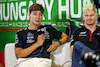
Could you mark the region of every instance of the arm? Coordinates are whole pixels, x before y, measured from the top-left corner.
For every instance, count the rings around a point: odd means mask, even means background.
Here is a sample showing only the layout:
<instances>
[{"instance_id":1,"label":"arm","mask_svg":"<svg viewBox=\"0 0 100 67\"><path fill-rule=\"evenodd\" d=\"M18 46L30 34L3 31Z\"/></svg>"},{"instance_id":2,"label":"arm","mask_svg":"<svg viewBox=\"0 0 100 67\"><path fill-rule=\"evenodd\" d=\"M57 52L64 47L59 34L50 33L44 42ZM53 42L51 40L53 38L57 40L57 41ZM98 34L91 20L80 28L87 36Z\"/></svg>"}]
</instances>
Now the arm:
<instances>
[{"instance_id":1,"label":"arm","mask_svg":"<svg viewBox=\"0 0 100 67\"><path fill-rule=\"evenodd\" d=\"M51 52L56 50L60 45L58 41L50 45L48 49L47 48L47 52ZM61 43L63 44L70 41L70 37L66 34L62 32L61 37L59 41L63 42Z\"/></svg>"},{"instance_id":2,"label":"arm","mask_svg":"<svg viewBox=\"0 0 100 67\"><path fill-rule=\"evenodd\" d=\"M38 35L37 42L30 46L30 47L23 49L19 47L16 47L15 49L15 53L17 58L25 57L32 53L34 51L39 47L42 45L43 45L44 41L44 35L42 34L40 35Z\"/></svg>"},{"instance_id":3,"label":"arm","mask_svg":"<svg viewBox=\"0 0 100 67\"><path fill-rule=\"evenodd\" d=\"M70 49L71 53L70 51L71 60L72 59L73 47L73 45L70 46L71 50Z\"/></svg>"},{"instance_id":4,"label":"arm","mask_svg":"<svg viewBox=\"0 0 100 67\"><path fill-rule=\"evenodd\" d=\"M78 37L77 36L78 34L74 31L72 35L71 34L71 39L70 52L70 56L72 60L73 49L74 45L74 44L77 40ZM76 34L77 34L77 35L76 36Z\"/></svg>"},{"instance_id":5,"label":"arm","mask_svg":"<svg viewBox=\"0 0 100 67\"><path fill-rule=\"evenodd\" d=\"M69 36L67 34L67 42L70 42L71 40Z\"/></svg>"}]
</instances>

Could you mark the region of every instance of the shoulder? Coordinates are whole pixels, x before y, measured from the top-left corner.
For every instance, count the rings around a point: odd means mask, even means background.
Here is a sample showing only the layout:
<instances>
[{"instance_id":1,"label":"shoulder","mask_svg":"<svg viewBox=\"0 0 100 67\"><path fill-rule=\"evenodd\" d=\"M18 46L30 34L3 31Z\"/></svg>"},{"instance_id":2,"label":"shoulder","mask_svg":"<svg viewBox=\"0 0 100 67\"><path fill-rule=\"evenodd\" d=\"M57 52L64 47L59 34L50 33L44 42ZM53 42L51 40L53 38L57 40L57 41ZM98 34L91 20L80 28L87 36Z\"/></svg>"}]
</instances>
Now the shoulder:
<instances>
[{"instance_id":1,"label":"shoulder","mask_svg":"<svg viewBox=\"0 0 100 67\"><path fill-rule=\"evenodd\" d=\"M45 27L49 27L48 28L53 26L49 25L45 25Z\"/></svg>"},{"instance_id":2,"label":"shoulder","mask_svg":"<svg viewBox=\"0 0 100 67\"><path fill-rule=\"evenodd\" d=\"M80 29L74 30L77 32L84 30L83 28L78 28Z\"/></svg>"},{"instance_id":3,"label":"shoulder","mask_svg":"<svg viewBox=\"0 0 100 67\"><path fill-rule=\"evenodd\" d=\"M18 33L22 33L28 30L27 29L26 27L25 29L21 29L16 32Z\"/></svg>"},{"instance_id":4,"label":"shoulder","mask_svg":"<svg viewBox=\"0 0 100 67\"><path fill-rule=\"evenodd\" d=\"M74 29L73 34L77 34L85 29L82 28L79 28L75 30Z\"/></svg>"},{"instance_id":5,"label":"shoulder","mask_svg":"<svg viewBox=\"0 0 100 67\"><path fill-rule=\"evenodd\" d=\"M55 28L50 25L45 25L44 27L48 28L46 29L50 29Z\"/></svg>"}]
</instances>

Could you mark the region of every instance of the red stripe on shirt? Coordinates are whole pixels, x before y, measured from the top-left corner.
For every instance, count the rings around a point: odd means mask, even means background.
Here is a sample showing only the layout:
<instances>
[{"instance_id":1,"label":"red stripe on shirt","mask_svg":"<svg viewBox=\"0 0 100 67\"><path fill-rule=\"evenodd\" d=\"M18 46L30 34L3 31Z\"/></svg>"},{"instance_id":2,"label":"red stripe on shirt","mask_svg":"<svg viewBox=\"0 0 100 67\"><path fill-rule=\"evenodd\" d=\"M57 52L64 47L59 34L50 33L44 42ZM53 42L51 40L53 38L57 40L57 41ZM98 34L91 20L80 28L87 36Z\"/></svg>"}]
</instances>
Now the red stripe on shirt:
<instances>
[{"instance_id":1,"label":"red stripe on shirt","mask_svg":"<svg viewBox=\"0 0 100 67\"><path fill-rule=\"evenodd\" d=\"M92 35L91 31L89 31L90 37L89 41L91 42L92 40Z\"/></svg>"}]
</instances>

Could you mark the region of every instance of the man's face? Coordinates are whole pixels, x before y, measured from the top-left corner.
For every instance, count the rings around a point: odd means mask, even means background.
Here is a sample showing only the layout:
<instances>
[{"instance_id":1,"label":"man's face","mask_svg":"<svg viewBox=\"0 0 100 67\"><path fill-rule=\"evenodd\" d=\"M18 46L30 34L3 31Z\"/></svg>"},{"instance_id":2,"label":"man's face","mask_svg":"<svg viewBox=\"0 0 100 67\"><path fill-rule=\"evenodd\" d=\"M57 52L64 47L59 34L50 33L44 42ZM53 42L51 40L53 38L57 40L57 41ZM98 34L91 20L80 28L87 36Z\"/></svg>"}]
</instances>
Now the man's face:
<instances>
[{"instance_id":1,"label":"man's face","mask_svg":"<svg viewBox=\"0 0 100 67\"><path fill-rule=\"evenodd\" d=\"M95 10L84 10L83 14L83 18L85 22L85 24L90 25L94 25L92 24L96 23L96 20L98 16L94 11Z\"/></svg>"},{"instance_id":2,"label":"man's face","mask_svg":"<svg viewBox=\"0 0 100 67\"><path fill-rule=\"evenodd\" d=\"M38 10L39 11L32 11L30 15L29 13L30 23L31 24L36 25L36 26L40 25L41 22L43 17L43 13L42 12Z\"/></svg>"}]
</instances>

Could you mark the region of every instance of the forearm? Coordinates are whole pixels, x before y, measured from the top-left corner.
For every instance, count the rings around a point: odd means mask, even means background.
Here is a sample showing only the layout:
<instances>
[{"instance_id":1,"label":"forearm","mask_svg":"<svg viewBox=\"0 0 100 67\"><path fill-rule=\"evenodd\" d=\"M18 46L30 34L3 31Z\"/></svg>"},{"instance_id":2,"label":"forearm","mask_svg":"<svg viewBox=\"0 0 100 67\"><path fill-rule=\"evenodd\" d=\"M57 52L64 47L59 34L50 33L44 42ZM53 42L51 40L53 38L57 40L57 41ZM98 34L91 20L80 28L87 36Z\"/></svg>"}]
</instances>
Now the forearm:
<instances>
[{"instance_id":1,"label":"forearm","mask_svg":"<svg viewBox=\"0 0 100 67\"><path fill-rule=\"evenodd\" d=\"M70 41L70 38L67 34L63 33L62 32L61 39L59 41L63 42L61 43L63 44Z\"/></svg>"},{"instance_id":2,"label":"forearm","mask_svg":"<svg viewBox=\"0 0 100 67\"><path fill-rule=\"evenodd\" d=\"M71 40L69 36L67 34L67 42L70 42Z\"/></svg>"},{"instance_id":3,"label":"forearm","mask_svg":"<svg viewBox=\"0 0 100 67\"><path fill-rule=\"evenodd\" d=\"M73 47L73 45L70 46L71 51L70 49L70 55L71 59L72 59Z\"/></svg>"},{"instance_id":4,"label":"forearm","mask_svg":"<svg viewBox=\"0 0 100 67\"><path fill-rule=\"evenodd\" d=\"M48 49L47 48L47 52L51 52L56 50L60 45L60 43L58 41L50 45ZM67 41L68 36L64 33L62 33L61 38L59 41L61 41L62 44L66 43Z\"/></svg>"}]
</instances>

